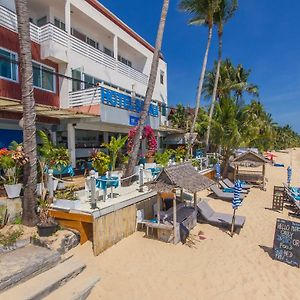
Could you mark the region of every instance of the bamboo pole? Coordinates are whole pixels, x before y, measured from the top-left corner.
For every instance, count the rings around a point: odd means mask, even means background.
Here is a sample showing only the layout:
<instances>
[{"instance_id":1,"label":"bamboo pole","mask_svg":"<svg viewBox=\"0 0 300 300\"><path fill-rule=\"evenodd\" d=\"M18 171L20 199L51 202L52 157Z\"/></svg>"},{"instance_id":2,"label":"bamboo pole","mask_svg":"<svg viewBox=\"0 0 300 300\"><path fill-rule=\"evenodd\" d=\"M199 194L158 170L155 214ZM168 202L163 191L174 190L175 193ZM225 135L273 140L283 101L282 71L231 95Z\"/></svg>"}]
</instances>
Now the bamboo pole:
<instances>
[{"instance_id":1,"label":"bamboo pole","mask_svg":"<svg viewBox=\"0 0 300 300\"><path fill-rule=\"evenodd\" d=\"M232 220L231 229L231 236L232 238L234 233L234 229L235 217L236 209L234 209Z\"/></svg>"},{"instance_id":2,"label":"bamboo pole","mask_svg":"<svg viewBox=\"0 0 300 300\"><path fill-rule=\"evenodd\" d=\"M176 200L176 194L174 194L173 201L173 222L174 238L174 244L176 243L177 239L177 215Z\"/></svg>"}]
</instances>

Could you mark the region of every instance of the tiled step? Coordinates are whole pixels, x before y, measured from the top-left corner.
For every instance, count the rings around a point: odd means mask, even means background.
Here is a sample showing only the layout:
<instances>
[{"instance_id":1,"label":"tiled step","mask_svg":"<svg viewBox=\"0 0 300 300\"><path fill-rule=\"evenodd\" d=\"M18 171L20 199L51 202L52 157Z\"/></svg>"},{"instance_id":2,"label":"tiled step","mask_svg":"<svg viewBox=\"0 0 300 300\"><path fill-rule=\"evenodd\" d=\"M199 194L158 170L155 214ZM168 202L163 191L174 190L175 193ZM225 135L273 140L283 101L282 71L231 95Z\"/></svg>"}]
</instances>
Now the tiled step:
<instances>
[{"instance_id":1,"label":"tiled step","mask_svg":"<svg viewBox=\"0 0 300 300\"><path fill-rule=\"evenodd\" d=\"M47 296L44 300L55 300L59 299L72 300L83 300L87 298L93 288L100 279L100 277L98 276L88 276L87 278L84 271L83 273L79 275L75 278L71 280L63 286L60 288L56 290Z\"/></svg>"},{"instance_id":2,"label":"tiled step","mask_svg":"<svg viewBox=\"0 0 300 300\"><path fill-rule=\"evenodd\" d=\"M71 279L75 277L82 272L86 265L73 258L70 258L62 263L47 271L36 276L21 284L6 291L0 295L0 299L28 300L37 300L42 299L61 286L67 283Z\"/></svg>"},{"instance_id":3,"label":"tiled step","mask_svg":"<svg viewBox=\"0 0 300 300\"><path fill-rule=\"evenodd\" d=\"M31 245L29 245L22 248L17 249L0 255L0 292L25 281L57 265L60 260L60 255L58 252L49 250L48 249Z\"/></svg>"}]
</instances>

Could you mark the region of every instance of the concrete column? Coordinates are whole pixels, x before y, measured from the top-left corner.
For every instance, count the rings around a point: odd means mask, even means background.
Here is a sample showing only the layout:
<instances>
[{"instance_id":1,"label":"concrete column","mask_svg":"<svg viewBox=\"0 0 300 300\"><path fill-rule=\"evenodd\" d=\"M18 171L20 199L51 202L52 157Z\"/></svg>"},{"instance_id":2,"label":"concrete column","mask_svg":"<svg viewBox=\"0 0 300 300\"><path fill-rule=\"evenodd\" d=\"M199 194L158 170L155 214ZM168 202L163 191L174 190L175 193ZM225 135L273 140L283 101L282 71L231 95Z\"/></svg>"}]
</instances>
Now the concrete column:
<instances>
[{"instance_id":1,"label":"concrete column","mask_svg":"<svg viewBox=\"0 0 300 300\"><path fill-rule=\"evenodd\" d=\"M52 142L55 146L57 143L57 136L56 131L51 130L50 132L52 141Z\"/></svg>"},{"instance_id":2,"label":"concrete column","mask_svg":"<svg viewBox=\"0 0 300 300\"><path fill-rule=\"evenodd\" d=\"M113 42L113 46L114 56L117 61L118 59L118 38L115 34L114 36Z\"/></svg>"},{"instance_id":3,"label":"concrete column","mask_svg":"<svg viewBox=\"0 0 300 300\"><path fill-rule=\"evenodd\" d=\"M65 23L66 31L70 36L71 32L71 15L70 0L65 0Z\"/></svg>"},{"instance_id":4,"label":"concrete column","mask_svg":"<svg viewBox=\"0 0 300 300\"><path fill-rule=\"evenodd\" d=\"M103 132L103 137L104 143L109 143L109 137L108 132Z\"/></svg>"},{"instance_id":5,"label":"concrete column","mask_svg":"<svg viewBox=\"0 0 300 300\"><path fill-rule=\"evenodd\" d=\"M76 161L75 144L75 128L72 123L68 123L67 126L67 134L68 144L68 148L70 155L72 167L75 167L76 165Z\"/></svg>"},{"instance_id":6,"label":"concrete column","mask_svg":"<svg viewBox=\"0 0 300 300\"><path fill-rule=\"evenodd\" d=\"M69 108L69 93L72 89L72 80L60 76L59 78L58 76L59 84L59 88L60 106L62 108ZM71 71L71 67L70 69L69 64L64 63L60 63L58 67L58 72L68 77L70 77L72 76Z\"/></svg>"}]
</instances>

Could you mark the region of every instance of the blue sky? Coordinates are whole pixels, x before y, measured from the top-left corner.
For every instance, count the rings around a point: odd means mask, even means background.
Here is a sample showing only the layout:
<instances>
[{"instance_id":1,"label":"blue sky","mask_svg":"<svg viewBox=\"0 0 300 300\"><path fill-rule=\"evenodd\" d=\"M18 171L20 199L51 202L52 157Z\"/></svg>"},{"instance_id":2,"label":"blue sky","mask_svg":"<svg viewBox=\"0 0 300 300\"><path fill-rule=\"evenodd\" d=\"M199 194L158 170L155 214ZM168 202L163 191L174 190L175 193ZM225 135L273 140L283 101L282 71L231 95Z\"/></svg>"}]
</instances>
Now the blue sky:
<instances>
[{"instance_id":1,"label":"blue sky","mask_svg":"<svg viewBox=\"0 0 300 300\"><path fill-rule=\"evenodd\" d=\"M278 0L239 0L239 8L234 18L226 25L224 35L224 58L228 57L236 64L240 63L252 70L250 81L260 87L260 99L268 111L272 113L274 120L283 125L289 123L294 129L300 133L300 67L300 27L299 22L300 0L288 0L286 4ZM168 94L169 104L173 105L179 103L194 106L198 79L201 68L207 37L207 31L206 27L191 26L187 25L188 16L178 11L178 0L170 0L170 5L163 45L163 52L168 65ZM99 0L102 3L149 42L154 45L162 1L130 0ZM215 36L210 54L208 66L210 69L217 55L217 41ZM201 101L204 106L209 103Z\"/></svg>"}]
</instances>

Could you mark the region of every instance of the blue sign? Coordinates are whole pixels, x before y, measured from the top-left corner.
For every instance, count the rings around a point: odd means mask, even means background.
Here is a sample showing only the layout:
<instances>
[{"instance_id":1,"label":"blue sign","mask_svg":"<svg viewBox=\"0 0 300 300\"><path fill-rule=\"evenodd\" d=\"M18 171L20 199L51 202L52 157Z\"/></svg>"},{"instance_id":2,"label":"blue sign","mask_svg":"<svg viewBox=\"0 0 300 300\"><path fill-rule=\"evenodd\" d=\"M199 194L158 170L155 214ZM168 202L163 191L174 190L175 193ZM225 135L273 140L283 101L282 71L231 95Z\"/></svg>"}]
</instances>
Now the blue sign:
<instances>
[{"instance_id":1,"label":"blue sign","mask_svg":"<svg viewBox=\"0 0 300 300\"><path fill-rule=\"evenodd\" d=\"M139 113L143 110L144 100L137 98L133 99L131 96L120 93L103 87L101 87L101 102L104 104L123 109L136 112ZM154 117L158 117L158 105L150 104L149 112L149 116L150 115Z\"/></svg>"},{"instance_id":2,"label":"blue sign","mask_svg":"<svg viewBox=\"0 0 300 300\"><path fill-rule=\"evenodd\" d=\"M132 126L137 126L139 121L139 117L133 116L129 116L129 125Z\"/></svg>"}]
</instances>

